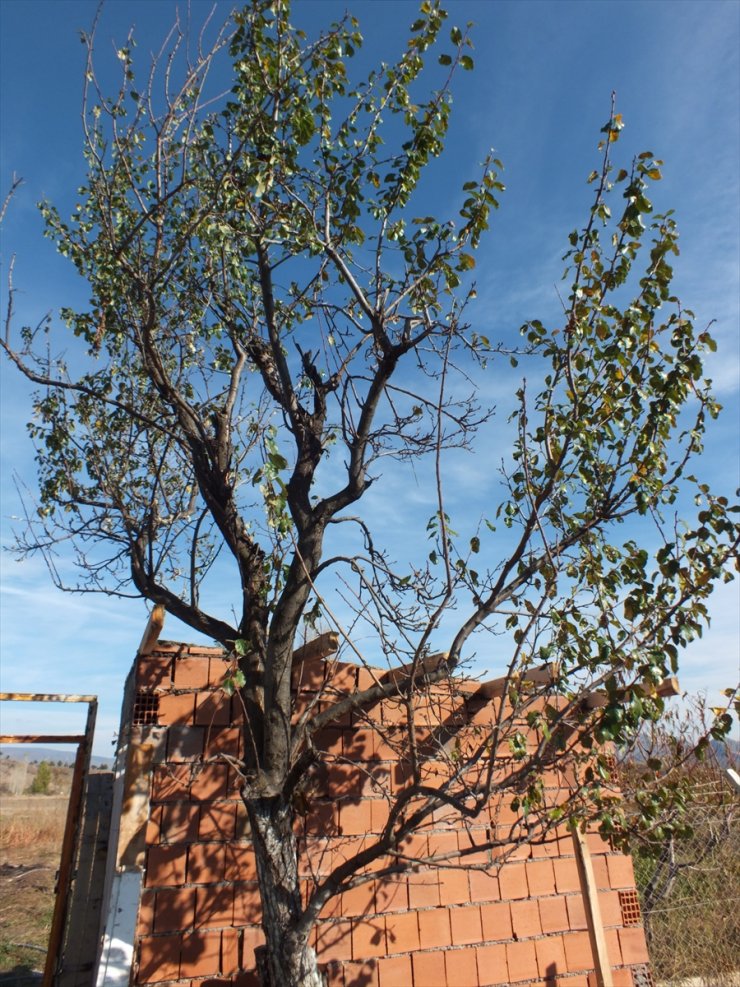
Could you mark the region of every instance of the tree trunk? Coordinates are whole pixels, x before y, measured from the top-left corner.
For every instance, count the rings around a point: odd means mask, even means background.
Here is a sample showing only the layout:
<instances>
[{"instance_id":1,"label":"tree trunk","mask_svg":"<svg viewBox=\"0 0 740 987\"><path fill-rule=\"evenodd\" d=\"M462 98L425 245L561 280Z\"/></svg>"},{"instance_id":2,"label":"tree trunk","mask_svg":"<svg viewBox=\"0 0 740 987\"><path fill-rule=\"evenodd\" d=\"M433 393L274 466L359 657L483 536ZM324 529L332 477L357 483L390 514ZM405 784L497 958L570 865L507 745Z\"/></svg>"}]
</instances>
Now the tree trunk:
<instances>
[{"instance_id":1,"label":"tree trunk","mask_svg":"<svg viewBox=\"0 0 740 987\"><path fill-rule=\"evenodd\" d=\"M246 800L252 831L263 912L262 923L266 938L266 945L258 957L258 971L263 987L325 987L325 981L319 969L315 951L308 944L308 933L297 934L296 927L302 914L296 839L293 830L293 814L291 806L278 797Z\"/></svg>"}]
</instances>

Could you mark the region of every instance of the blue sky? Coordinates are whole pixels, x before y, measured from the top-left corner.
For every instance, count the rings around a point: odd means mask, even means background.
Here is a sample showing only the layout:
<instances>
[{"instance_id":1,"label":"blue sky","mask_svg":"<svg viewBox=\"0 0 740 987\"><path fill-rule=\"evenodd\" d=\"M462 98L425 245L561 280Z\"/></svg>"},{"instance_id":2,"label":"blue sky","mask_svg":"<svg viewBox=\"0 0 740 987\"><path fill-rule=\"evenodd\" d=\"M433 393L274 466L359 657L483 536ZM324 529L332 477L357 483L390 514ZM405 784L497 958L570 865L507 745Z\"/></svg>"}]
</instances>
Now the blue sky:
<instances>
[{"instance_id":1,"label":"blue sky","mask_svg":"<svg viewBox=\"0 0 740 987\"><path fill-rule=\"evenodd\" d=\"M475 73L461 72L454 87L454 114L445 157L436 168L427 190L442 214L453 188L470 176L491 145L505 163L506 192L477 266L479 300L474 315L481 332L493 339L505 336L527 319L554 317L568 232L582 222L590 197L583 180L595 165L598 132L608 116L612 89L626 124L620 146L624 155L649 149L665 161L664 178L654 197L657 209L675 208L681 233L682 253L676 264L675 292L696 312L698 326L713 320L719 350L707 368L725 412L710 435L701 471L717 489L730 494L740 485L739 419L740 343L740 4L733 2L482 2L458 0L449 4L451 22L474 21ZM91 24L97 0L1 0L0 188L4 192L14 171L25 179L2 235L3 313L7 264L15 253L17 326L85 298L83 285L45 239L35 204L44 195L66 211L83 176L79 114L84 55L78 32ZM0 561L0 626L4 691L94 692L102 698L95 751L109 755L125 677L147 619L144 602L63 595L52 588L41 559L17 563L5 551ZM740 601L737 581L715 594L712 630L687 651L680 676L684 689L715 691L737 679L740 644ZM309 31L350 10L359 18L365 39L364 62L391 60L401 48L416 5L402 0L348 2L297 0L294 19ZM30 406L28 387L2 363L2 416L1 502L2 544L7 547L19 508L13 475L33 486L32 454L24 429ZM98 30L99 61L116 70L114 52L135 25L140 59L157 47L173 18L175 3L108 0ZM389 527L401 542L408 522L429 506L429 493L421 469L414 483L391 477L381 500L369 501L368 510L380 512L395 504ZM454 455L446 462L459 503L474 514L485 509L486 478L481 482L480 459ZM513 371L490 374L486 387L503 412L512 393ZM4 732L30 729L29 710L0 709ZM168 620L166 637L192 641L193 633ZM67 730L69 710L47 718L48 729ZM203 17L211 4L193 0L193 20ZM492 475L503 450L486 447ZM228 4L217 4L217 17L228 14Z\"/></svg>"}]
</instances>

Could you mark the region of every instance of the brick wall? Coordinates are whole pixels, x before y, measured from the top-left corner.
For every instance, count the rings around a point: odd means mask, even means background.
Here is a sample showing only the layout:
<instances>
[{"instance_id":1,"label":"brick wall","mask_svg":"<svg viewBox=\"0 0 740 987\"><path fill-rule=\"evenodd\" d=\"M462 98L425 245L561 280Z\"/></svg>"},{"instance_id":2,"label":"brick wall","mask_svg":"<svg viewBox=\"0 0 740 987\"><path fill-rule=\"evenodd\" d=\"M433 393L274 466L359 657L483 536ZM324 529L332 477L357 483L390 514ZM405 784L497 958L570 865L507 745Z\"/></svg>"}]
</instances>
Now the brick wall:
<instances>
[{"instance_id":1,"label":"brick wall","mask_svg":"<svg viewBox=\"0 0 740 987\"><path fill-rule=\"evenodd\" d=\"M518 845L502 867L491 868L490 851L475 851L494 832L516 834L517 818L503 799L471 826L449 811L437 812L421 832L408 839L409 856L439 856L440 866L373 879L327 902L313 940L332 987L470 987L517 984L592 987L594 966L572 836L562 829L544 842ZM134 983L246 987L256 983L254 950L263 940L254 856L235 770L218 755L240 753L240 702L220 689L228 665L219 650L161 643L151 655L138 659L132 742L154 744L149 815L144 842L144 878L138 918ZM344 856L379 834L388 817L390 797L407 783L408 771L402 753L399 703L386 700L370 717L353 714L323 732L319 742L325 752L300 824L301 874L307 890ZM649 983L645 939L635 902L632 863L594 834L588 835L614 986ZM313 700L324 703L373 681L369 670L333 661L315 661L301 669L296 685L296 716ZM441 690L430 698L426 725L421 722L419 740L461 718L461 702ZM445 857L461 850L473 870L445 865ZM555 791L562 782L555 773L547 782ZM476 712L476 723L492 715L491 709Z\"/></svg>"}]
</instances>

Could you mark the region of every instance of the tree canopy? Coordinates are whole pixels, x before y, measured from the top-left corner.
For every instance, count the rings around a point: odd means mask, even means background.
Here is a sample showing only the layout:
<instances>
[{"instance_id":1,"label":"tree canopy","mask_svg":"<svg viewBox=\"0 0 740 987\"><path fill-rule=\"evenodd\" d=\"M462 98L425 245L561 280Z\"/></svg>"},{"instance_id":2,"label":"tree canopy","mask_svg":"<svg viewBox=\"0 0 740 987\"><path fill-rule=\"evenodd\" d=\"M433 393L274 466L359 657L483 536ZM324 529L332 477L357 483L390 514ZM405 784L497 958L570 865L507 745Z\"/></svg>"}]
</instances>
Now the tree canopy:
<instances>
[{"instance_id":1,"label":"tree canopy","mask_svg":"<svg viewBox=\"0 0 740 987\"><path fill-rule=\"evenodd\" d=\"M401 58L356 80L352 63L363 39L350 15L310 39L290 25L288 3L254 0L190 59L177 27L147 73L135 66L133 37L119 52L122 84L111 97L97 86L90 34L83 119L87 176L70 219L43 204L48 234L89 285L89 306L4 341L5 352L40 389L30 430L36 444L41 497L18 549L48 554L61 540L76 552L81 590L141 595L236 653L238 665L226 687L238 689L247 710L244 793L256 840L264 850L259 876L265 898L280 884L271 868L269 831L290 842L292 792L311 764L311 736L332 714L292 723L290 660L307 627L336 629L355 661L407 663L420 674L351 698L354 704L451 676L487 639L509 648L502 667L512 684L511 701L547 728L576 713L584 744L624 743L663 710L654 686L677 671L680 649L706 622L708 597L737 554L736 509L691 474L706 428L719 410L703 377L702 355L715 344L672 293L672 256L678 252L675 218L654 212L649 196L663 164L649 151L615 164L623 121L614 108L602 132L590 211L569 237L561 315L554 325L526 322L517 339L486 339L471 316L477 250L502 193L501 164L491 153L461 186L451 215L419 215L414 207L427 170L444 150L455 72L474 68L468 29L448 28L444 9L424 0ZM471 373L495 374L505 359L524 367L499 499L475 526L447 511L444 452L487 432L498 441L505 428L478 399ZM363 514L363 498L372 483L381 487L389 460L410 471L425 456L434 464L437 506L418 531L429 546L423 561L397 558L381 524ZM275 982L311 982L306 953L289 975L277 954L302 913L296 871L268 937ZM549 690L565 702L531 710L513 685L543 661L557 669ZM208 576L227 573L231 590L227 606L211 607ZM578 699L598 688L607 698L594 715L584 717ZM677 498L691 488L697 498L694 516L676 517ZM209 80L224 57L233 68L224 94ZM521 811L537 811L534 759ZM61 358L57 338L72 332L81 345ZM434 67L439 85L424 93L422 75ZM423 664L441 641L446 661ZM729 714L722 709L715 731L729 730ZM616 808L610 804L601 821L613 826ZM492 463L484 463L480 481L489 485Z\"/></svg>"}]
</instances>

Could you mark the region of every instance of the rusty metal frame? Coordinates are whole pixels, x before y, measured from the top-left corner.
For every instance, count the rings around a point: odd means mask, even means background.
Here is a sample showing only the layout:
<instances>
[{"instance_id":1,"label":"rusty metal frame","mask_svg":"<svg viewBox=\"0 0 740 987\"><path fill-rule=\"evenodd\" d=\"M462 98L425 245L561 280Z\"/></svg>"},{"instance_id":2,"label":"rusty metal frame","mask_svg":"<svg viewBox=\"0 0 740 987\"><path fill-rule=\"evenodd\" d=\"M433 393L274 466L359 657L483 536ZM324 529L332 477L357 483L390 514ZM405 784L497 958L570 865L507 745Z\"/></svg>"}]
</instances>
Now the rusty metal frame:
<instances>
[{"instance_id":1,"label":"rusty metal frame","mask_svg":"<svg viewBox=\"0 0 740 987\"><path fill-rule=\"evenodd\" d=\"M53 735L41 734L19 735L0 735L0 744L76 743L77 747L60 858L60 862L55 892L55 902L45 964L42 987L52 987L58 968L65 923L81 814L84 783L89 770L97 709L97 696L89 695L12 693L2 692L0 696L1 701L84 703L88 706L85 731L82 735Z\"/></svg>"}]
</instances>

